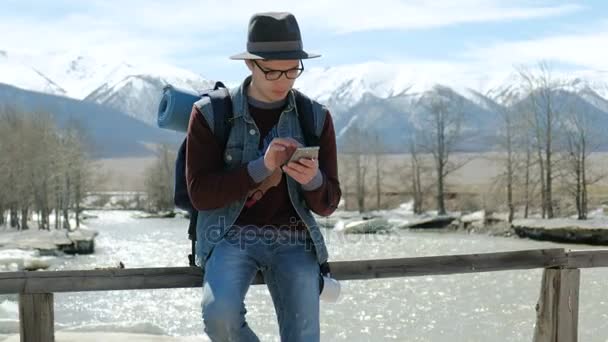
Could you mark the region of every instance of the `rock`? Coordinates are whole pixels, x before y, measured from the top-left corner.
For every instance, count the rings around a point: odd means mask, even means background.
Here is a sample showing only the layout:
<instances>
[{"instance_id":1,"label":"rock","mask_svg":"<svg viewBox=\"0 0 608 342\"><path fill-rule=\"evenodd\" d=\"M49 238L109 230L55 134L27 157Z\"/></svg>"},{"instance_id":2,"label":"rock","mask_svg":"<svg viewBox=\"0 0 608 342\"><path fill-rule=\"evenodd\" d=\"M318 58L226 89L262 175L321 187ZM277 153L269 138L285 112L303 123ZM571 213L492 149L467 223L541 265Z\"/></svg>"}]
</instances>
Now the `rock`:
<instances>
[{"instance_id":1,"label":"rock","mask_svg":"<svg viewBox=\"0 0 608 342\"><path fill-rule=\"evenodd\" d=\"M23 270L30 271L43 270L47 269L50 267L50 263L44 260L40 259L30 259L32 260L27 260L24 264Z\"/></svg>"},{"instance_id":2,"label":"rock","mask_svg":"<svg viewBox=\"0 0 608 342\"><path fill-rule=\"evenodd\" d=\"M11 231L0 234L0 247L9 248L16 248L24 250L29 250L34 249L40 251L40 255L47 256L51 256L59 254L62 252L70 254L90 254L94 252L94 238L98 235L97 231L91 230L84 227L73 231L59 230L42 231L35 229L24 231Z\"/></svg>"},{"instance_id":3,"label":"rock","mask_svg":"<svg viewBox=\"0 0 608 342\"><path fill-rule=\"evenodd\" d=\"M341 230L346 234L358 234L379 233L388 232L392 228L388 222L388 220L384 218L372 218L372 219L352 221L345 224L344 228Z\"/></svg>"},{"instance_id":4,"label":"rock","mask_svg":"<svg viewBox=\"0 0 608 342\"><path fill-rule=\"evenodd\" d=\"M41 269L46 269L50 267L49 258L41 258L38 252L34 250L12 249L0 249L0 270L5 271L33 271Z\"/></svg>"},{"instance_id":5,"label":"rock","mask_svg":"<svg viewBox=\"0 0 608 342\"><path fill-rule=\"evenodd\" d=\"M464 215L460 217L460 221L464 223L471 223L480 221L484 221L486 217L486 215L485 211L478 211L468 214Z\"/></svg>"},{"instance_id":6,"label":"rock","mask_svg":"<svg viewBox=\"0 0 608 342\"><path fill-rule=\"evenodd\" d=\"M608 245L608 220L604 219L591 219L587 220L565 219L525 219L523 220L514 220L512 225L515 232L519 236L538 240L571 243L579 243L595 245Z\"/></svg>"},{"instance_id":7,"label":"rock","mask_svg":"<svg viewBox=\"0 0 608 342\"><path fill-rule=\"evenodd\" d=\"M167 218L172 218L176 217L176 213L172 211L168 212L150 213L141 213L133 214L133 217L139 219L146 219Z\"/></svg>"},{"instance_id":8,"label":"rock","mask_svg":"<svg viewBox=\"0 0 608 342\"><path fill-rule=\"evenodd\" d=\"M485 228L486 212L482 210L461 216L459 219L460 224L457 225L456 229L464 229L469 231L473 231Z\"/></svg>"},{"instance_id":9,"label":"rock","mask_svg":"<svg viewBox=\"0 0 608 342\"><path fill-rule=\"evenodd\" d=\"M333 229L340 220L340 218L331 216L332 217L316 217L316 220L318 224L321 228L329 229Z\"/></svg>"},{"instance_id":10,"label":"rock","mask_svg":"<svg viewBox=\"0 0 608 342\"><path fill-rule=\"evenodd\" d=\"M93 254L95 249L95 245L94 240L75 240L72 244L60 246L60 250L67 254Z\"/></svg>"},{"instance_id":11,"label":"rock","mask_svg":"<svg viewBox=\"0 0 608 342\"><path fill-rule=\"evenodd\" d=\"M446 216L435 216L419 218L415 219L411 221L407 224L400 228L418 229L439 228L445 228L449 226L456 218L452 216Z\"/></svg>"},{"instance_id":12,"label":"rock","mask_svg":"<svg viewBox=\"0 0 608 342\"><path fill-rule=\"evenodd\" d=\"M486 221L488 224L507 223L509 214L507 213L493 213L491 214L486 216Z\"/></svg>"},{"instance_id":13,"label":"rock","mask_svg":"<svg viewBox=\"0 0 608 342\"><path fill-rule=\"evenodd\" d=\"M350 222L355 220L359 220L362 218L358 212L346 211L336 210L330 217L325 217L314 214L313 215L320 227L327 229L333 229L338 227L338 230L343 229L339 227L345 222Z\"/></svg>"},{"instance_id":14,"label":"rock","mask_svg":"<svg viewBox=\"0 0 608 342\"><path fill-rule=\"evenodd\" d=\"M67 236L70 241L69 244L60 246L60 248L64 253L69 254L94 254L95 242L94 238L98 235L98 231L82 228L68 233Z\"/></svg>"},{"instance_id":15,"label":"rock","mask_svg":"<svg viewBox=\"0 0 608 342\"><path fill-rule=\"evenodd\" d=\"M82 220L95 219L99 218L99 216L97 215L82 213L80 216L80 217Z\"/></svg>"}]
</instances>

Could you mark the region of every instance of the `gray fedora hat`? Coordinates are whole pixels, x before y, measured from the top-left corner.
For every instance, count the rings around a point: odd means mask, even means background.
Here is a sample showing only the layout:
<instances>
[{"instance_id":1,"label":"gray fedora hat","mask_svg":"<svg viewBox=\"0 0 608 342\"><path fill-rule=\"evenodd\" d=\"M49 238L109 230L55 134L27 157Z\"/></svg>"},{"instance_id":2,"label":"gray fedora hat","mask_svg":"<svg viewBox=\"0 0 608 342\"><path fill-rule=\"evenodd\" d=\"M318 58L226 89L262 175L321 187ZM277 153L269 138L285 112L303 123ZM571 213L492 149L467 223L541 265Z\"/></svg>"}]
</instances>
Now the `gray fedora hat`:
<instances>
[{"instance_id":1,"label":"gray fedora hat","mask_svg":"<svg viewBox=\"0 0 608 342\"><path fill-rule=\"evenodd\" d=\"M309 53L303 50L303 44L300 31L299 26L294 15L286 12L268 12L255 14L250 18L248 33L247 51L230 57L237 60L250 59L284 60L293 59L307 59L319 57L321 55Z\"/></svg>"}]
</instances>

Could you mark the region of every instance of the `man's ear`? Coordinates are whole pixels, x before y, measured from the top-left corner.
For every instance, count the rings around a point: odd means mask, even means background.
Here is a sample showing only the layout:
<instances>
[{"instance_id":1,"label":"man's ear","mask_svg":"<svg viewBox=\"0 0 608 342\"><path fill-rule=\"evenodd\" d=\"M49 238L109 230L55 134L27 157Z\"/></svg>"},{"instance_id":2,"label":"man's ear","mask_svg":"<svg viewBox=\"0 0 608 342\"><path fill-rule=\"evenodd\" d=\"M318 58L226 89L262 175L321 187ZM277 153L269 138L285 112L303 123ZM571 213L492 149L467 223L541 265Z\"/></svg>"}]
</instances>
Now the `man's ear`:
<instances>
[{"instance_id":1,"label":"man's ear","mask_svg":"<svg viewBox=\"0 0 608 342\"><path fill-rule=\"evenodd\" d=\"M254 66L252 61L248 59L245 59L244 61L248 69L252 72L253 72L253 68Z\"/></svg>"}]
</instances>

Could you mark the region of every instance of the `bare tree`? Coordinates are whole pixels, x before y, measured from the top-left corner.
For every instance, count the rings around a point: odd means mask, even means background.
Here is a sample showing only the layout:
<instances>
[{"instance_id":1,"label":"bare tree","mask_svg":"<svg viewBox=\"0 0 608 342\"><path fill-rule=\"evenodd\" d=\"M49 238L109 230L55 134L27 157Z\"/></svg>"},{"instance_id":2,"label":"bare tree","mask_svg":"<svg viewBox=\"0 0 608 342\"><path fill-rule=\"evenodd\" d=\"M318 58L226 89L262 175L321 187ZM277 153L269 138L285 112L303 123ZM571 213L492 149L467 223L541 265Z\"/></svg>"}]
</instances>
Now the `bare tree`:
<instances>
[{"instance_id":1,"label":"bare tree","mask_svg":"<svg viewBox=\"0 0 608 342\"><path fill-rule=\"evenodd\" d=\"M381 208L382 194L382 181L383 177L382 166L383 164L381 160L383 155L386 151L386 148L380 140L379 133L375 132L374 134L373 143L371 147L374 156L375 176L376 200L376 208L379 209Z\"/></svg>"},{"instance_id":2,"label":"bare tree","mask_svg":"<svg viewBox=\"0 0 608 342\"><path fill-rule=\"evenodd\" d=\"M348 168L354 171L354 182L355 194L358 210L362 213L367 211L366 196L367 196L366 179L369 169L368 164L368 156L370 152L370 136L356 124L353 124L348 130L345 137L345 151L349 154L352 167Z\"/></svg>"},{"instance_id":3,"label":"bare tree","mask_svg":"<svg viewBox=\"0 0 608 342\"><path fill-rule=\"evenodd\" d=\"M62 180L61 209L63 220L63 228L68 230L72 229L69 218L69 211L74 212L76 228L80 226L80 204L84 195L83 191L87 186L88 176L91 172L89 165L87 153L87 141L85 131L82 125L77 120L70 120L60 136L60 172Z\"/></svg>"},{"instance_id":4,"label":"bare tree","mask_svg":"<svg viewBox=\"0 0 608 342\"><path fill-rule=\"evenodd\" d=\"M579 120L583 118L573 115L572 122L573 126L571 130L568 130L567 138L568 142L568 147L569 167L574 179L574 186L571 192L574 197L578 216L578 219L582 220L587 218L587 203L588 199L587 194L587 183L586 170L588 154L588 146L586 128L584 123Z\"/></svg>"},{"instance_id":5,"label":"bare tree","mask_svg":"<svg viewBox=\"0 0 608 342\"><path fill-rule=\"evenodd\" d=\"M587 219L588 213L588 186L602 179L605 175L598 175L594 176L590 170L589 155L599 147L600 133L594 127L590 121L588 116L581 107L577 107L575 103L569 103L564 120L564 129L567 142L566 158L567 162L565 182L568 186L568 191L573 197L577 212L577 216L579 220Z\"/></svg>"},{"instance_id":6,"label":"bare tree","mask_svg":"<svg viewBox=\"0 0 608 342\"><path fill-rule=\"evenodd\" d=\"M545 62L539 63L537 72L533 72L521 67L518 72L522 81L522 85L528 94L527 109L524 111L528 113L528 120L530 127L534 133L534 140L532 141L536 149L537 158L540 174L542 217L554 218L553 192L553 174L554 138L559 127L559 111L558 104L556 100L556 92L561 85L560 81L554 78L549 67Z\"/></svg>"},{"instance_id":7,"label":"bare tree","mask_svg":"<svg viewBox=\"0 0 608 342\"><path fill-rule=\"evenodd\" d=\"M39 228L50 230L50 216L54 208L55 214L55 229L61 229L61 215L60 211L62 182L60 168L62 164L60 160L62 156L62 152L61 143L59 137L59 130L55 125L50 115L43 113L36 113L37 120L34 125L37 132L40 145L28 154L31 162L30 173L30 178L32 181L32 186L35 190L35 197L41 218Z\"/></svg>"},{"instance_id":8,"label":"bare tree","mask_svg":"<svg viewBox=\"0 0 608 342\"><path fill-rule=\"evenodd\" d=\"M341 151L338 155L338 166L339 178L341 182L341 186L344 200L345 209L349 210L351 207L351 195L350 197L353 175L353 171L352 162L350 154L346 153L345 151Z\"/></svg>"},{"instance_id":9,"label":"bare tree","mask_svg":"<svg viewBox=\"0 0 608 342\"><path fill-rule=\"evenodd\" d=\"M416 214L422 214L423 208L424 194L422 184L422 176L423 168L421 155L421 147L419 143L418 132L414 130L411 134L409 138L410 165L411 171L411 190L413 198L413 212Z\"/></svg>"},{"instance_id":10,"label":"bare tree","mask_svg":"<svg viewBox=\"0 0 608 342\"><path fill-rule=\"evenodd\" d=\"M1 129L0 140L0 150L2 157L0 165L0 176L2 180L2 196L3 206L8 212L8 218L7 222L10 228L19 228L20 224L18 220L18 197L17 195L22 179L17 176L17 169L19 165L16 159L18 153L19 145L17 133L21 123L15 109L7 106L4 106L0 108L0 125Z\"/></svg>"},{"instance_id":11,"label":"bare tree","mask_svg":"<svg viewBox=\"0 0 608 342\"><path fill-rule=\"evenodd\" d=\"M28 229L30 219L33 213L38 213L38 229L50 229L49 216L54 209L56 218L55 227L60 228L60 220L63 215L63 222L68 222L67 206L76 202L75 198L66 194L66 189L72 189L77 186L75 180L64 176L72 169L64 162L70 158L65 155L65 146L69 145L73 151L82 148L73 144L61 144L62 140L67 134L56 127L52 118L47 112L29 112L10 107L0 107L0 151L3 157L0 166L0 209L3 217L5 209L9 210L9 226L21 229ZM86 164L88 160L83 157L82 162Z\"/></svg>"},{"instance_id":12,"label":"bare tree","mask_svg":"<svg viewBox=\"0 0 608 342\"><path fill-rule=\"evenodd\" d=\"M9 227L14 228L19 228L19 224L17 212L18 203L17 193L20 182L16 174L18 165L16 160L16 156L18 148L17 134L20 122L15 109L4 105L1 109L2 115L0 122L3 128L0 137L3 157L0 166L2 169L0 176L4 178L4 186L2 190L4 194L4 200L7 210L9 211L8 218Z\"/></svg>"},{"instance_id":13,"label":"bare tree","mask_svg":"<svg viewBox=\"0 0 608 342\"><path fill-rule=\"evenodd\" d=\"M523 142L525 157L524 167L523 169L525 174L524 177L524 218L528 218L531 204L531 194L533 190L533 184L531 180L531 170L533 162L532 159L533 150L530 141L530 137L527 131L524 131Z\"/></svg>"},{"instance_id":14,"label":"bare tree","mask_svg":"<svg viewBox=\"0 0 608 342\"><path fill-rule=\"evenodd\" d=\"M438 215L446 215L445 196L446 177L455 170L463 166L467 161L456 164L450 161L450 157L458 143L462 141L463 104L461 98L449 89L441 86L436 86L433 90L428 92L422 96L418 105L427 110L422 119L420 130L422 134L420 136L423 142L423 146L433 157L435 166L436 184L436 202Z\"/></svg>"},{"instance_id":15,"label":"bare tree","mask_svg":"<svg viewBox=\"0 0 608 342\"><path fill-rule=\"evenodd\" d=\"M168 144L160 144L157 149L157 158L155 162L145 170L145 186L147 194L147 206L149 211L158 212L162 211L173 210L174 206L173 199L173 186L175 171L175 163L176 153Z\"/></svg>"},{"instance_id":16,"label":"bare tree","mask_svg":"<svg viewBox=\"0 0 608 342\"><path fill-rule=\"evenodd\" d=\"M10 209L12 197L10 193L12 173L12 168L10 163L11 159L11 151L13 143L13 131L10 129L11 119L7 106L0 106L0 156L3 156L0 159L0 226L7 224L6 213Z\"/></svg>"},{"instance_id":17,"label":"bare tree","mask_svg":"<svg viewBox=\"0 0 608 342\"><path fill-rule=\"evenodd\" d=\"M20 220L16 227L21 230L29 229L28 221L29 211L31 204L31 196L33 189L29 180L22 175L27 175L31 165L31 160L26 157L31 154L33 149L32 142L35 137L33 136L34 130L32 125L32 121L25 121L20 118L21 114L15 111L16 119L13 123L14 133L14 138L13 143L14 149L11 155L11 162L13 170L11 177L11 181L15 182L13 197L13 220Z\"/></svg>"},{"instance_id":18,"label":"bare tree","mask_svg":"<svg viewBox=\"0 0 608 342\"><path fill-rule=\"evenodd\" d=\"M501 125L497 135L499 149L507 154L504 159L504 172L502 176L506 179L505 183L506 189L506 196L508 212L508 222L512 222L514 217L515 207L514 194L515 169L516 157L515 153L516 147L516 140L517 122L516 113L511 106L516 97L516 95L510 87L506 87L505 90L498 92L492 99L498 104L497 111L501 120Z\"/></svg>"}]
</instances>

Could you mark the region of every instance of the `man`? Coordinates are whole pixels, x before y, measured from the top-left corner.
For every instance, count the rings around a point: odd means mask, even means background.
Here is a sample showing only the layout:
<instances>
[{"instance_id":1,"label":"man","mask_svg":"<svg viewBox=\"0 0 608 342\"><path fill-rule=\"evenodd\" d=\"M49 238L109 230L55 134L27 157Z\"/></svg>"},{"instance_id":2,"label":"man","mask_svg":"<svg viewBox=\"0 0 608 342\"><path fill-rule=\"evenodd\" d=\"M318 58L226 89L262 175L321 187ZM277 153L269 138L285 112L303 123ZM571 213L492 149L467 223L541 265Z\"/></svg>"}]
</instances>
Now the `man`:
<instances>
[{"instance_id":1,"label":"man","mask_svg":"<svg viewBox=\"0 0 608 342\"><path fill-rule=\"evenodd\" d=\"M204 270L202 309L205 331L213 341L259 341L246 322L244 300L247 291L257 272L261 271L273 299L282 341L319 341L319 284L320 266L327 261L327 251L323 237L311 211L322 216L329 216L336 208L341 196L337 166L335 134L331 116L323 106L312 100L312 114L320 147L318 159L301 159L297 162L287 162L295 149L305 143L301 120L293 88L295 80L304 70L303 60L320 56L304 52L298 23L291 13L260 13L252 16L249 25L247 51L231 58L244 61L251 73L238 88L231 90L233 112L230 134L225 147L220 145L212 130L213 108L208 98L195 103L188 127L186 154L186 175L189 195L195 208L199 211L197 226L197 258Z\"/></svg>"}]
</instances>

